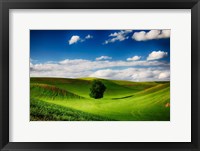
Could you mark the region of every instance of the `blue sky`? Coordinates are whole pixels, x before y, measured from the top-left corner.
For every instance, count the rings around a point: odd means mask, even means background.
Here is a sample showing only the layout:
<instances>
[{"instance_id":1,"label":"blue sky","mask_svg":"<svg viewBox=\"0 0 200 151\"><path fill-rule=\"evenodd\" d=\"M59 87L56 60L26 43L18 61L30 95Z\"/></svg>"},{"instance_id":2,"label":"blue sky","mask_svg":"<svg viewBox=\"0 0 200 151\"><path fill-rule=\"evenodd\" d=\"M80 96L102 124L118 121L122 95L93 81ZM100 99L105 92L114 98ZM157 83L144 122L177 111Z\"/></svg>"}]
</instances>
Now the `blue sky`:
<instances>
[{"instance_id":1,"label":"blue sky","mask_svg":"<svg viewBox=\"0 0 200 151\"><path fill-rule=\"evenodd\" d=\"M162 30L30 30L30 44L31 72L31 76L54 77L60 77L75 78L88 76L92 77L93 76L101 78L116 79L139 81L168 81L170 77L170 71L169 73L170 65L170 30ZM81 66L85 64L85 70L82 66L80 70L77 66ZM116 76L112 76L112 74L117 74L121 72L121 75ZM128 76L122 76L123 74L126 75L127 72L130 72ZM145 74L145 70L149 72Z\"/></svg>"}]
</instances>

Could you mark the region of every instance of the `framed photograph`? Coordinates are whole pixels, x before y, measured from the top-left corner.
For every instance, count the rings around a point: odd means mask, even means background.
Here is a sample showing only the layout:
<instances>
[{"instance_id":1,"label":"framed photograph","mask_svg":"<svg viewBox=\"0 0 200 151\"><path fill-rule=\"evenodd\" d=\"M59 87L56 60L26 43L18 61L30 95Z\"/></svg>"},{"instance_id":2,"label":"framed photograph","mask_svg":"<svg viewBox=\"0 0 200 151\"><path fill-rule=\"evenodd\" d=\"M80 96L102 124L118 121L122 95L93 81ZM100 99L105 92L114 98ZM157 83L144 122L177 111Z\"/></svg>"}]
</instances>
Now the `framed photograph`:
<instances>
[{"instance_id":1,"label":"framed photograph","mask_svg":"<svg viewBox=\"0 0 200 151\"><path fill-rule=\"evenodd\" d=\"M1 0L1 24L0 79L1 125L0 146L2 151L13 150L145 150L189 150L200 151L199 134L200 103L198 94L199 84L199 32L199 9L200 5L198 0L191 1L187 0L173 1L167 0L159 1L153 0L149 1L143 0L114 0L102 1L104 0L91 1L85 0L73 2L69 0L6 0Z\"/></svg>"},{"instance_id":2,"label":"framed photograph","mask_svg":"<svg viewBox=\"0 0 200 151\"><path fill-rule=\"evenodd\" d=\"M170 121L170 29L137 30L127 29L125 30L30 30L30 121ZM65 59L58 60L64 56Z\"/></svg>"}]
</instances>

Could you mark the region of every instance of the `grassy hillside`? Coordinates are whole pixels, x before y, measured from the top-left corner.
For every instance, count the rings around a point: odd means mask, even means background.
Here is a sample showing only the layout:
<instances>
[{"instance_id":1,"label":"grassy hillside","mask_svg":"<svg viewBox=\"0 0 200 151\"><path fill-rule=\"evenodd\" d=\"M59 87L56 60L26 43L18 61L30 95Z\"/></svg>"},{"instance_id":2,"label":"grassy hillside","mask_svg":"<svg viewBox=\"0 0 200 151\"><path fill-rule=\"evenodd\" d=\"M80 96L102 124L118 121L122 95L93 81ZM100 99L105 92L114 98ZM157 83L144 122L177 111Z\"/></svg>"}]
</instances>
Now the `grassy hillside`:
<instances>
[{"instance_id":1,"label":"grassy hillside","mask_svg":"<svg viewBox=\"0 0 200 151\"><path fill-rule=\"evenodd\" d=\"M34 83L30 84L31 95L32 93L31 97L45 97L53 99L53 100L62 98L65 99L79 99L84 98L80 96L73 93L69 92L64 89L59 88L51 85L45 84L37 84Z\"/></svg>"},{"instance_id":2,"label":"grassy hillside","mask_svg":"<svg viewBox=\"0 0 200 151\"><path fill-rule=\"evenodd\" d=\"M86 113L76 110L49 103L39 100L35 99L31 99L31 121L45 120L46 121L61 121L59 120L66 121L86 121L91 120L100 121L104 120L108 121L112 119L110 119L103 117Z\"/></svg>"},{"instance_id":3,"label":"grassy hillside","mask_svg":"<svg viewBox=\"0 0 200 151\"><path fill-rule=\"evenodd\" d=\"M91 83L94 78L81 78L77 79L55 78L31 78L30 90L31 98L31 120L71 120L80 121L85 120L89 121L108 120L133 121L170 121L170 82L135 82L115 80L110 80L100 79L104 84L107 88L105 92L104 98L100 99L94 99L89 97ZM63 118L68 116L71 118ZM41 113L38 115L34 113ZM68 114L70 110L70 116Z\"/></svg>"}]
</instances>

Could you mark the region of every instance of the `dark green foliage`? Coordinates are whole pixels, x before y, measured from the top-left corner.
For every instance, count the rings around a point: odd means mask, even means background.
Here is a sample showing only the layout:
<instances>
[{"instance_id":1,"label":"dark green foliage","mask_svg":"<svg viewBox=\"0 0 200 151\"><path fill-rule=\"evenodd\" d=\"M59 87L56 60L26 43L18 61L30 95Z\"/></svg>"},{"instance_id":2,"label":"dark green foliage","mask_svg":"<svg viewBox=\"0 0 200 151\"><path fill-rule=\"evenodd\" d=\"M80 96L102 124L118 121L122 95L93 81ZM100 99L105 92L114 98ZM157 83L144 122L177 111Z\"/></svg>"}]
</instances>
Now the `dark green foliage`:
<instances>
[{"instance_id":1,"label":"dark green foliage","mask_svg":"<svg viewBox=\"0 0 200 151\"><path fill-rule=\"evenodd\" d=\"M103 95L106 89L106 86L99 80L94 80L93 82L92 80L92 85L90 89L90 97L91 97L96 99L103 98Z\"/></svg>"}]
</instances>

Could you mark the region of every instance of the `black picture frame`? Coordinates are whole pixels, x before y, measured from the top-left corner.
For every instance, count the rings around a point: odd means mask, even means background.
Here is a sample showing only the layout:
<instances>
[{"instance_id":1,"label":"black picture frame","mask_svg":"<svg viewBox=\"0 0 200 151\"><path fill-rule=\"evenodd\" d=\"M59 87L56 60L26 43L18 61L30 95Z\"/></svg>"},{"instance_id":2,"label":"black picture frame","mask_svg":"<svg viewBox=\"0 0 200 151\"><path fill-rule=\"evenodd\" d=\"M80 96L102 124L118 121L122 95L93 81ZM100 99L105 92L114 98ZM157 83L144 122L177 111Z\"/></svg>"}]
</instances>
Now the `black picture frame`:
<instances>
[{"instance_id":1,"label":"black picture frame","mask_svg":"<svg viewBox=\"0 0 200 151\"><path fill-rule=\"evenodd\" d=\"M32 0L0 0L0 61L0 149L3 151L24 151L28 150L31 151L35 150L39 151L50 150L72 150L76 151L83 150L120 150L149 151L154 150L169 151L190 151L200 151L200 110L200 102L199 98L200 94L198 92L200 84L199 78L200 72L199 68L200 66L200 52L199 54L200 46L200 5L199 0L94 0ZM65 142L67 143L61 142L48 143L46 142L41 143L35 142L34 143L28 142L9 142L9 9L191 9L191 33L192 67L191 78L192 110L191 116L192 121L191 124L192 128L191 135L192 137L191 142L165 142L161 143L157 142L119 142L121 143L113 142L85 142L87 143L79 142Z\"/></svg>"}]
</instances>

